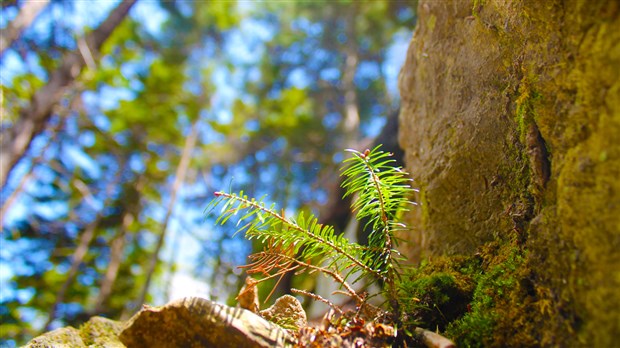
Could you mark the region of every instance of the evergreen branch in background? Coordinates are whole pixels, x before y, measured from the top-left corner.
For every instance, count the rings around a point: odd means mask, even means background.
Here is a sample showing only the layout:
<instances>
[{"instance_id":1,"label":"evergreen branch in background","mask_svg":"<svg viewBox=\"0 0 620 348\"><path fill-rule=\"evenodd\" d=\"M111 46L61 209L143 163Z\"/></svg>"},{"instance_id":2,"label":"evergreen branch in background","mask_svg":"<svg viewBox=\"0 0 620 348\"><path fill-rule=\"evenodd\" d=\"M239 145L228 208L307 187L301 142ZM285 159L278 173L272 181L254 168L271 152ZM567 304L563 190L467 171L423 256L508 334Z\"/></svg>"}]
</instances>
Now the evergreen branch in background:
<instances>
[{"instance_id":1,"label":"evergreen branch in background","mask_svg":"<svg viewBox=\"0 0 620 348\"><path fill-rule=\"evenodd\" d=\"M284 211L278 212L273 204L267 207L261 199L248 198L243 192L235 193L215 192L216 198L210 204L211 209L221 205L221 212L216 220L216 224L223 224L233 217L237 220L237 233L243 232L248 239L256 239L264 245L264 250L250 255L251 263L242 267L250 274L260 274L264 277L256 283L292 272L319 272L333 279L346 290L342 293L352 298L360 309L366 305L367 296L358 294L347 281L348 276L359 271L360 275L354 281L365 278L382 281L386 286L385 294L391 307L393 316L397 321L400 316L395 283L399 276L400 268L398 262L401 257L395 248L397 244L394 232L405 227L396 220L400 213L405 210L413 191L407 173L394 166L390 153L380 151L379 146L363 153L353 150L348 150L353 156L346 161L341 173L345 178L343 185L346 191L345 196L352 195L357 197L351 205L357 219L366 223L371 228L368 247L351 242L341 234L336 234L333 227L320 224L314 215L301 212L294 218L286 218ZM321 296L310 296L316 300ZM341 310L331 305L336 311Z\"/></svg>"}]
</instances>

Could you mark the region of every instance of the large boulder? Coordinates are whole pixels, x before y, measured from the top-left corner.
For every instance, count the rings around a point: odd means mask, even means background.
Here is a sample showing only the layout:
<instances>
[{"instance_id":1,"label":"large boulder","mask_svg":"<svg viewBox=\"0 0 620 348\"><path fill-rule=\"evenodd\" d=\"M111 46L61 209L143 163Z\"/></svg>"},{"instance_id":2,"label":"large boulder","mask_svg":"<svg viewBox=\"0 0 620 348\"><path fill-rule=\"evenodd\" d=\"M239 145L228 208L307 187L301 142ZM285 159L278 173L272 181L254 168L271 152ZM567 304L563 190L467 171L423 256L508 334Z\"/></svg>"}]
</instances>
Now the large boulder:
<instances>
[{"instance_id":1,"label":"large boulder","mask_svg":"<svg viewBox=\"0 0 620 348\"><path fill-rule=\"evenodd\" d=\"M546 318L545 331L537 338L549 345L614 346L620 331L620 126L620 6L618 1L599 0L587 1L450 1L420 0L418 8L418 23L399 81L402 100L400 119L400 142L406 152L406 164L420 189L420 208L410 217L417 232L413 238L422 246L416 256L474 254L481 245L492 240L510 241L524 250L530 272L523 284L540 310L537 316Z\"/></svg>"}]
</instances>

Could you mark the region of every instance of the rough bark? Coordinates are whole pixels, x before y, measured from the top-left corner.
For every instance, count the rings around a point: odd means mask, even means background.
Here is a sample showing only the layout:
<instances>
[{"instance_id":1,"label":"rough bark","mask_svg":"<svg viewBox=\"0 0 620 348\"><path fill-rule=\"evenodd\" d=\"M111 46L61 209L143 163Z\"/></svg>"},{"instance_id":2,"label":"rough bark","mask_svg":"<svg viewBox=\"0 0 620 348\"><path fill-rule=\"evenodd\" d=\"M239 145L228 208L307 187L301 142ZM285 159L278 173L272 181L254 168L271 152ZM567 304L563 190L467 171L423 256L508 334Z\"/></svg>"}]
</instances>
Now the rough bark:
<instances>
[{"instance_id":1,"label":"rough bark","mask_svg":"<svg viewBox=\"0 0 620 348\"><path fill-rule=\"evenodd\" d=\"M503 308L516 319L503 325L500 317L497 322L522 336L529 335L530 343L505 341L505 345L580 346L613 346L620 327L620 256L620 137L620 19L620 6L615 1L474 1L429 1L419 2L418 23L399 82L402 97L400 141L406 151L406 163L421 189L421 207L411 217L420 232L410 238L420 241L424 255L474 254L481 245L493 240L517 244L514 248L524 255L525 277L514 281L527 298L511 298L506 304L525 303L520 313L518 308ZM537 322L542 325L528 326L527 322Z\"/></svg>"},{"instance_id":2,"label":"rough bark","mask_svg":"<svg viewBox=\"0 0 620 348\"><path fill-rule=\"evenodd\" d=\"M0 31L0 58L4 54L5 50L13 44L21 35L24 29L30 26L33 21L48 4L50 0L41 0L37 1L25 1L21 7L18 14L4 29Z\"/></svg>"},{"instance_id":3,"label":"rough bark","mask_svg":"<svg viewBox=\"0 0 620 348\"><path fill-rule=\"evenodd\" d=\"M0 187L4 186L12 169L27 151L33 138L43 130L52 112L53 107L58 103L67 89L76 80L86 63L83 54L78 50L66 55L57 69L50 73L47 84L37 91L32 98L30 104L20 112L19 118L14 125L3 132L1 141L0 156ZM96 56L104 43L113 31L122 21L137 0L124 0L114 9L98 28L86 35L84 40L91 56Z\"/></svg>"},{"instance_id":4,"label":"rough bark","mask_svg":"<svg viewBox=\"0 0 620 348\"><path fill-rule=\"evenodd\" d=\"M24 346L30 348L55 347L179 347L276 347L293 346L295 339L287 330L253 313L243 309L230 307L200 298L186 298L171 302L161 307L143 307L141 311L126 322L115 321L100 317L93 317L78 329L71 327L66 327L48 332L33 339ZM280 312L274 313L275 319L285 320L289 314L290 306L285 306ZM299 302L296 306L301 310Z\"/></svg>"},{"instance_id":5,"label":"rough bark","mask_svg":"<svg viewBox=\"0 0 620 348\"><path fill-rule=\"evenodd\" d=\"M130 232L130 228L141 208L141 193L145 181L143 176L138 176L132 183L128 184L122 199L122 214L121 223L116 233L110 242L110 255L108 265L104 276L101 282L93 311L97 315L102 315L109 311L107 306L117 279L118 272L124 260L126 243ZM127 159L124 159L121 166L124 167Z\"/></svg>"}]
</instances>

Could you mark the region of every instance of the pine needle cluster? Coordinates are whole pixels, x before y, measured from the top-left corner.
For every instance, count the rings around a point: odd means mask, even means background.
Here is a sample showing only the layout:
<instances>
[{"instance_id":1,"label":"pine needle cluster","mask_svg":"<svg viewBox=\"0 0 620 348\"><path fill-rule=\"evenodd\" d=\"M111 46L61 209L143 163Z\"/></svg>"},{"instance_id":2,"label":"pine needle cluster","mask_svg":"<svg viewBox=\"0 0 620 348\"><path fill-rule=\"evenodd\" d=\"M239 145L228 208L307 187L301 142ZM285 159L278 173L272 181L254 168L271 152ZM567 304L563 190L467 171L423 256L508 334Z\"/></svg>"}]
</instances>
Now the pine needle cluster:
<instances>
[{"instance_id":1,"label":"pine needle cluster","mask_svg":"<svg viewBox=\"0 0 620 348\"><path fill-rule=\"evenodd\" d=\"M395 167L390 153L383 152L378 145L375 149L362 152L346 150L353 155L345 161L342 171L345 196L355 196L351 207L358 221L363 221L370 230L368 245L363 246L350 241L341 234L336 233L333 227L320 224L314 215L301 212L295 216L287 217L284 211L278 211L273 203L268 206L260 199L249 198L242 191L238 193L216 192L210 208L222 207L216 223L223 224L234 217L237 225L237 233L245 233L246 238L260 241L265 249L250 256L251 263L243 267L250 274L260 274L262 278L258 282L277 277L281 278L286 272L319 272L333 279L342 286L344 293L354 299L361 308L367 299L349 285L363 278L371 282L379 280L385 287L385 294L394 314L398 313L395 282L400 273L399 266L400 255L396 249L397 245L396 231L406 227L398 221L399 214L408 208L413 190L410 185L411 179L401 168Z\"/></svg>"}]
</instances>

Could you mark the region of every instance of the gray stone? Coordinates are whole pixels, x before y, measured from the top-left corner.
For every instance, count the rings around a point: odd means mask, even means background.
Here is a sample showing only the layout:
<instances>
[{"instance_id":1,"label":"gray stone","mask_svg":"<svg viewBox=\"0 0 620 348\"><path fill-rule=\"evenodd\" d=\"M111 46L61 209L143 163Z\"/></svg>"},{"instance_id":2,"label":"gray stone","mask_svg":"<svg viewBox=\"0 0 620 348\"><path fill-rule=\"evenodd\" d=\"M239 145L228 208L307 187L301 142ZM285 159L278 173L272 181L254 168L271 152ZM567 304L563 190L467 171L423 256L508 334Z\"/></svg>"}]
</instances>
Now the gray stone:
<instances>
[{"instance_id":1,"label":"gray stone","mask_svg":"<svg viewBox=\"0 0 620 348\"><path fill-rule=\"evenodd\" d=\"M137 347L163 348L168 347L276 347L293 345L296 341L286 330L245 309L229 307L206 299L193 297L178 300L161 307L152 307L146 306L128 321L120 335L121 340L128 348Z\"/></svg>"},{"instance_id":2,"label":"gray stone","mask_svg":"<svg viewBox=\"0 0 620 348\"><path fill-rule=\"evenodd\" d=\"M303 327L307 326L307 315L298 299L290 295L284 295L276 300L272 306L260 312L260 313L265 319L291 329L297 330Z\"/></svg>"}]
</instances>

